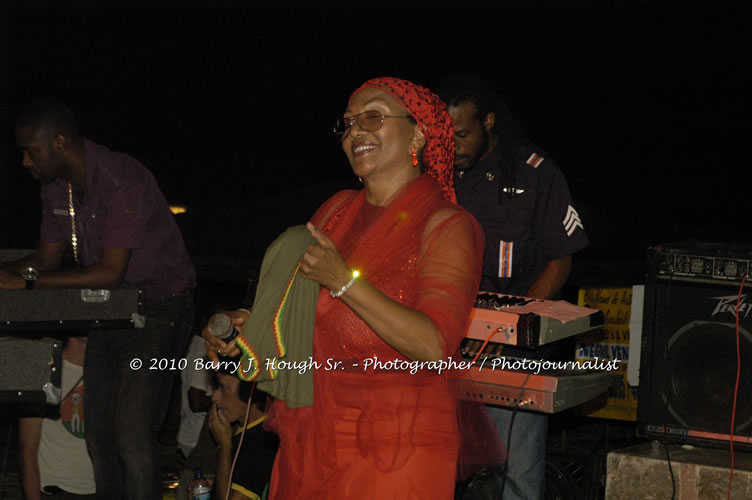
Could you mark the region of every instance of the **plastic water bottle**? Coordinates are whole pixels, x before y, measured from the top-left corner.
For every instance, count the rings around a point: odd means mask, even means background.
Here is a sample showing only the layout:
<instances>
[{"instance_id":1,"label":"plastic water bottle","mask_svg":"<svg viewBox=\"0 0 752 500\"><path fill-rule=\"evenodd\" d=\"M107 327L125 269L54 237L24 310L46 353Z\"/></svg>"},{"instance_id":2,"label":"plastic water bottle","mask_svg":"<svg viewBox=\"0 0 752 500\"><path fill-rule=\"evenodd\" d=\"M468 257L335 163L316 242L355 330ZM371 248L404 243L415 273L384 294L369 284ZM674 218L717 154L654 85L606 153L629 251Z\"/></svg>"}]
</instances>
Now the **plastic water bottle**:
<instances>
[{"instance_id":1,"label":"plastic water bottle","mask_svg":"<svg viewBox=\"0 0 752 500\"><path fill-rule=\"evenodd\" d=\"M211 500L211 486L208 480L203 477L203 472L201 468L196 468L194 471L194 477L189 486L190 496L191 500Z\"/></svg>"}]
</instances>

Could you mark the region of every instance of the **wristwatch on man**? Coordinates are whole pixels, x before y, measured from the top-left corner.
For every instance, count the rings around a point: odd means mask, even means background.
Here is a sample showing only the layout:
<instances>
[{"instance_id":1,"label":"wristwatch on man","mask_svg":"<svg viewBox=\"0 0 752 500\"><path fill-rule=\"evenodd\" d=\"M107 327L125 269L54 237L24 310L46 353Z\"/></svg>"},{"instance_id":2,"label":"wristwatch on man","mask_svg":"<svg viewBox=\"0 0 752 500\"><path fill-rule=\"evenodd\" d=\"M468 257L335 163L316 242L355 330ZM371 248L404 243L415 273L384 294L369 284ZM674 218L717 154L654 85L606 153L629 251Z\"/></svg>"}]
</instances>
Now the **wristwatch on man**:
<instances>
[{"instance_id":1,"label":"wristwatch on man","mask_svg":"<svg viewBox=\"0 0 752 500\"><path fill-rule=\"evenodd\" d=\"M39 271L32 267L28 267L21 272L21 276L25 281L26 289L33 289L37 280L39 276Z\"/></svg>"}]
</instances>

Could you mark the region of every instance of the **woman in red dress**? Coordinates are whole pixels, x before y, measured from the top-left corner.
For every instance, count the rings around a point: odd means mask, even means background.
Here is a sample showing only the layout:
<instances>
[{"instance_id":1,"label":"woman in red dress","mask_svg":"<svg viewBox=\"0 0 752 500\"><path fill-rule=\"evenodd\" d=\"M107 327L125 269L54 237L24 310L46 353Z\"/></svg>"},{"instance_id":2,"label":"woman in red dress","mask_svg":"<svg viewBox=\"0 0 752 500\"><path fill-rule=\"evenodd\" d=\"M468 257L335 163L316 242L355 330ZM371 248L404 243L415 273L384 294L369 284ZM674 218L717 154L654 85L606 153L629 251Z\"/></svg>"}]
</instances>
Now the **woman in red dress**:
<instances>
[{"instance_id":1,"label":"woman in red dress","mask_svg":"<svg viewBox=\"0 0 752 500\"><path fill-rule=\"evenodd\" d=\"M454 128L443 102L427 89L403 80L380 78L369 81L353 93L338 127L344 151L355 174L363 181L363 190L338 192L318 210L307 226L318 243L308 247L300 266L303 276L321 284L314 331L313 356L323 367L313 373L313 407L289 408L281 399L274 402L268 422L281 438L270 487L270 498L277 500L308 499L453 499L460 440L457 419L457 399L451 383L453 372L437 370L435 360L447 362L458 349L478 289L483 247L483 232L473 217L456 205L453 189Z\"/></svg>"}]
</instances>

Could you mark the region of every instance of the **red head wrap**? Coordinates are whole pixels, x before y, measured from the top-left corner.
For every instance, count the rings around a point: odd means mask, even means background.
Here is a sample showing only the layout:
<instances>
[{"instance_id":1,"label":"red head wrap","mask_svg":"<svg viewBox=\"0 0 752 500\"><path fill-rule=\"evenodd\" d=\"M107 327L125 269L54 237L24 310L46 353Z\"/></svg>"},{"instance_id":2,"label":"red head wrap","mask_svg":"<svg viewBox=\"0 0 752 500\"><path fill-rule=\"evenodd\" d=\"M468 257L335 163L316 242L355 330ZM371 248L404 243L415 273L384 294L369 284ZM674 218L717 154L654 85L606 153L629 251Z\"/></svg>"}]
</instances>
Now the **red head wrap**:
<instances>
[{"instance_id":1,"label":"red head wrap","mask_svg":"<svg viewBox=\"0 0 752 500\"><path fill-rule=\"evenodd\" d=\"M456 198L453 186L453 166L455 149L454 132L454 125L444 102L428 89L408 81L389 77L381 77L369 80L360 87L351 95L350 99L360 91L366 88L373 88L381 90L389 94L396 99L417 122L425 136L426 142L422 157L426 173L436 180L441 185L444 198L456 204Z\"/></svg>"}]
</instances>

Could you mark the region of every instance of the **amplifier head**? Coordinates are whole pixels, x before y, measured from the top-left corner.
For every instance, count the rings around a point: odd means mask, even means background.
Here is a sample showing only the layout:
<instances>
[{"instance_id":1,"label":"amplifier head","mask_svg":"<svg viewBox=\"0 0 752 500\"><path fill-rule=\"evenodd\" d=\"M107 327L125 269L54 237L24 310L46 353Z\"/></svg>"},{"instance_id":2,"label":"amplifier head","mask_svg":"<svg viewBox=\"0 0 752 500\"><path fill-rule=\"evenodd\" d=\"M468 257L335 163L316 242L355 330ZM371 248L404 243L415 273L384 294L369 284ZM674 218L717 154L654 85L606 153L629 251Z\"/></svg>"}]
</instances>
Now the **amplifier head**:
<instances>
[{"instance_id":1,"label":"amplifier head","mask_svg":"<svg viewBox=\"0 0 752 500\"><path fill-rule=\"evenodd\" d=\"M731 282L740 282L744 276L752 273L752 244L730 243L717 243L694 241L658 245L650 248L648 252L648 272L653 272L657 278L673 278L687 280L693 280Z\"/></svg>"}]
</instances>

